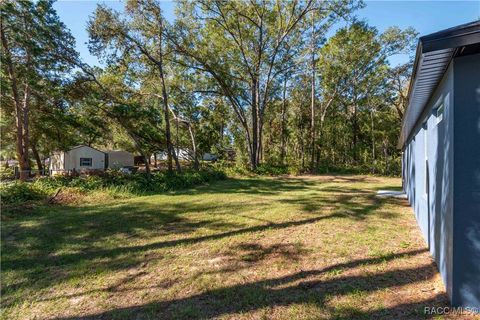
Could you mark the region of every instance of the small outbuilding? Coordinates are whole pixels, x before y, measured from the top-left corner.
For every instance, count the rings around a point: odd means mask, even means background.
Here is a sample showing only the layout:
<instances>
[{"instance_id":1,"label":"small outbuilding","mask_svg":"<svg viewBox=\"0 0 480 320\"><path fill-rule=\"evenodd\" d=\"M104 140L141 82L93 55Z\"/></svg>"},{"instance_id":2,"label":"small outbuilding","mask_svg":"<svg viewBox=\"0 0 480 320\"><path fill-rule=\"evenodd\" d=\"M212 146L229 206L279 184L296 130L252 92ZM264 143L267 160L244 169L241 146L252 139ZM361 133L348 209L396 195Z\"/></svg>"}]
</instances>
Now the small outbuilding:
<instances>
[{"instance_id":1,"label":"small outbuilding","mask_svg":"<svg viewBox=\"0 0 480 320\"><path fill-rule=\"evenodd\" d=\"M106 153L106 168L113 169L119 169L123 167L129 167L134 166L134 155L131 153L126 151L118 150L112 150L104 152Z\"/></svg>"},{"instance_id":2,"label":"small outbuilding","mask_svg":"<svg viewBox=\"0 0 480 320\"><path fill-rule=\"evenodd\" d=\"M453 306L458 307L467 307L480 311L480 20L421 37L418 46L408 97L408 106L404 115L399 143L402 150L403 186L429 250L436 262Z\"/></svg>"},{"instance_id":3,"label":"small outbuilding","mask_svg":"<svg viewBox=\"0 0 480 320\"><path fill-rule=\"evenodd\" d=\"M216 154L210 153L204 153L202 159L205 161L216 161L218 160L218 156Z\"/></svg>"},{"instance_id":4,"label":"small outbuilding","mask_svg":"<svg viewBox=\"0 0 480 320\"><path fill-rule=\"evenodd\" d=\"M193 156L193 151L189 150L190 149L175 148L175 151L177 156L179 160L192 160ZM166 161L168 157L167 155L167 151L161 151L157 153L156 154L157 160ZM154 155L150 158L153 160L154 159Z\"/></svg>"},{"instance_id":5,"label":"small outbuilding","mask_svg":"<svg viewBox=\"0 0 480 320\"><path fill-rule=\"evenodd\" d=\"M105 161L106 157L106 153L89 146L84 145L80 145L72 148L67 151L59 151L52 154L50 158L50 165L49 165L51 174L57 174L66 173L76 170L74 171L80 172L92 170L105 170L106 165Z\"/></svg>"}]
</instances>

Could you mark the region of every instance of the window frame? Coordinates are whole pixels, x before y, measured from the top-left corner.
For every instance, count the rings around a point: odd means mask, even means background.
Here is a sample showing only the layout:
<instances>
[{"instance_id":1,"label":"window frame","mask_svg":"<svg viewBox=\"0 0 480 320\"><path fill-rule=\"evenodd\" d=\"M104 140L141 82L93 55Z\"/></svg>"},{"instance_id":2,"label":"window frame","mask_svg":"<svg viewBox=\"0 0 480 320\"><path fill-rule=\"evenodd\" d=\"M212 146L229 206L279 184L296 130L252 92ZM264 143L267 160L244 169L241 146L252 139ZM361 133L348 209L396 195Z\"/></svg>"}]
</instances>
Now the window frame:
<instances>
[{"instance_id":1,"label":"window frame","mask_svg":"<svg viewBox=\"0 0 480 320\"><path fill-rule=\"evenodd\" d=\"M436 120L436 124L438 124L443 121L443 117L445 110L445 104L443 101L439 103L438 104L434 109L434 113Z\"/></svg>"},{"instance_id":2,"label":"window frame","mask_svg":"<svg viewBox=\"0 0 480 320\"><path fill-rule=\"evenodd\" d=\"M428 160L428 118L422 123L422 127L424 136L424 187L423 194L424 198L428 199L429 187L429 174L428 169L429 171Z\"/></svg>"},{"instance_id":3,"label":"window frame","mask_svg":"<svg viewBox=\"0 0 480 320\"><path fill-rule=\"evenodd\" d=\"M88 158L86 157L80 157L80 167L92 167L93 165L93 158L89 157ZM86 160L89 160L89 164L88 165L84 164L85 159Z\"/></svg>"}]
</instances>

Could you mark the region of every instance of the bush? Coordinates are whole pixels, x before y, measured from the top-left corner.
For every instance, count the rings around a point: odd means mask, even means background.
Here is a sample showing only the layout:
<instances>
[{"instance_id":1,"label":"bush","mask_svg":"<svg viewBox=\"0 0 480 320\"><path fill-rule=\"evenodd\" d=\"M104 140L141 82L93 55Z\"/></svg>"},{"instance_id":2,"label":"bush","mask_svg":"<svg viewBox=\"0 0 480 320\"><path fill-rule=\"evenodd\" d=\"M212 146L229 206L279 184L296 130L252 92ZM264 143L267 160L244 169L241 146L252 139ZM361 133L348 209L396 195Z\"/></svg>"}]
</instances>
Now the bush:
<instances>
[{"instance_id":1,"label":"bush","mask_svg":"<svg viewBox=\"0 0 480 320\"><path fill-rule=\"evenodd\" d=\"M224 172L216 170L202 170L200 171L184 171L181 173L171 173L158 171L152 173L149 179L146 173L138 173L127 175L114 171L110 171L101 176L95 175L75 177L76 178L66 177L49 177L37 179L35 183L39 185L41 189L48 190L52 192L60 187L74 187L84 191L89 191L106 189L110 192L117 192L139 194L177 190L191 187L211 181L225 179L226 176Z\"/></svg>"},{"instance_id":2,"label":"bush","mask_svg":"<svg viewBox=\"0 0 480 320\"><path fill-rule=\"evenodd\" d=\"M15 182L8 184L3 184L0 188L0 195L2 204L10 205L11 204L21 204L29 201L42 199L46 197L48 193L44 189L40 188L34 184L30 183L22 182Z\"/></svg>"},{"instance_id":3,"label":"bush","mask_svg":"<svg viewBox=\"0 0 480 320\"><path fill-rule=\"evenodd\" d=\"M6 167L1 167L0 170L0 180L4 181L5 180L13 180L14 178L14 168L12 167L4 168Z\"/></svg>"},{"instance_id":4,"label":"bush","mask_svg":"<svg viewBox=\"0 0 480 320\"><path fill-rule=\"evenodd\" d=\"M133 195L142 195L183 189L192 187L212 181L226 179L226 174L222 171L209 169L211 170L191 171L185 171L181 173L153 172L150 179L145 173L138 173L127 175L116 172L108 172L101 176L95 175L75 177L66 177L62 176L48 177L41 177L34 180L34 182L18 182L4 183L0 185L0 190L1 204L5 206L6 212L19 209L24 212L24 203L34 204L35 201L45 200L52 195L60 188L64 188L56 199L60 199L60 203L64 201L61 199L73 198L77 199L85 195L102 196L102 194L113 197L127 197ZM101 193L95 194L96 190Z\"/></svg>"}]
</instances>

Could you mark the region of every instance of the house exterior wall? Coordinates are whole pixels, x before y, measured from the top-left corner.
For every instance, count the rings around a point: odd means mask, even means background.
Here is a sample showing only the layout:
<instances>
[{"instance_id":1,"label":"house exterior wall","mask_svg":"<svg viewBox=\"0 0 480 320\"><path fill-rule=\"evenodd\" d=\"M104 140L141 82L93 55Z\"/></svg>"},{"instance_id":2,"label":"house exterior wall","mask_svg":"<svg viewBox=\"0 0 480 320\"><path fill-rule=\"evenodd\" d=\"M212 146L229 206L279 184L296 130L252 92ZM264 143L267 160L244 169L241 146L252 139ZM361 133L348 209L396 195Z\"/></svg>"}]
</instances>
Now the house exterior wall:
<instances>
[{"instance_id":1,"label":"house exterior wall","mask_svg":"<svg viewBox=\"0 0 480 320\"><path fill-rule=\"evenodd\" d=\"M108 168L114 169L118 169L127 166L134 166L134 155L128 152L124 151L109 151L107 152L108 158Z\"/></svg>"},{"instance_id":2,"label":"house exterior wall","mask_svg":"<svg viewBox=\"0 0 480 320\"><path fill-rule=\"evenodd\" d=\"M455 130L454 143L455 147L454 162L454 245L453 249L454 269L454 280L452 303L459 306L480 307L480 54L457 57L454 61L455 105Z\"/></svg>"},{"instance_id":3,"label":"house exterior wall","mask_svg":"<svg viewBox=\"0 0 480 320\"><path fill-rule=\"evenodd\" d=\"M451 63L443 78L428 103L403 150L403 160L404 188L410 203L413 209L418 223L430 251L436 262L449 295L452 296L453 280L453 255L452 250L453 240L453 134L454 116L453 112L454 98L454 68ZM443 103L444 109L441 121L434 110Z\"/></svg>"},{"instance_id":4,"label":"house exterior wall","mask_svg":"<svg viewBox=\"0 0 480 320\"><path fill-rule=\"evenodd\" d=\"M436 262L453 305L458 306L480 308L480 75L480 54L456 57L450 65L443 78L427 105L403 151L403 181L405 190L429 249ZM442 102L444 106L443 119L439 121L435 110ZM429 178L428 193L426 192L427 174ZM428 158L428 169L424 160Z\"/></svg>"},{"instance_id":5,"label":"house exterior wall","mask_svg":"<svg viewBox=\"0 0 480 320\"><path fill-rule=\"evenodd\" d=\"M78 171L87 170L105 170L105 153L102 152L90 147L86 146L82 146L72 149L65 153L65 165L64 169L68 171L74 169ZM92 158L92 166L80 166L80 158Z\"/></svg>"}]
</instances>

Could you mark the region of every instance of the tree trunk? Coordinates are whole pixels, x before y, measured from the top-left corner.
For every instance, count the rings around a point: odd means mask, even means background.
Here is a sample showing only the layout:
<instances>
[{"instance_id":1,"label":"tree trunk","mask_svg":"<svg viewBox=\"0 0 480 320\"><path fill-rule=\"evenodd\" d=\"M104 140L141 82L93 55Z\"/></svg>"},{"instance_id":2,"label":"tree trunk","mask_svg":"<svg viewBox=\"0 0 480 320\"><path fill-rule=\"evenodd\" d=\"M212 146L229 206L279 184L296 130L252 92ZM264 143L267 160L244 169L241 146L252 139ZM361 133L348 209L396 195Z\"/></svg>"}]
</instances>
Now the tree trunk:
<instances>
[{"instance_id":1,"label":"tree trunk","mask_svg":"<svg viewBox=\"0 0 480 320\"><path fill-rule=\"evenodd\" d=\"M310 135L311 133L310 140L311 138L310 144L311 154L310 169L313 173L314 169L315 153L315 140L316 136L315 131L316 130L315 125L315 74L316 76L315 67L315 28L314 11L312 11L312 28L311 51L311 68L312 66L311 75L311 126L310 131L311 129Z\"/></svg>"},{"instance_id":2,"label":"tree trunk","mask_svg":"<svg viewBox=\"0 0 480 320\"><path fill-rule=\"evenodd\" d=\"M29 152L29 113L30 91L30 86L26 83L25 88L23 106L21 116L22 125L23 129L22 140L22 146L23 148L21 156L21 161L19 161L20 171L20 180L24 181L28 178L30 173Z\"/></svg>"},{"instance_id":3,"label":"tree trunk","mask_svg":"<svg viewBox=\"0 0 480 320\"><path fill-rule=\"evenodd\" d=\"M258 103L257 96L257 81L255 78L252 82L252 113L251 111L252 117L252 145L250 159L251 163L250 164L252 170L256 170L258 162L257 163L258 147L258 108L257 101Z\"/></svg>"},{"instance_id":4,"label":"tree trunk","mask_svg":"<svg viewBox=\"0 0 480 320\"><path fill-rule=\"evenodd\" d=\"M285 165L286 147L286 96L286 90L287 78L285 75L283 86L282 104L281 115L281 163Z\"/></svg>"},{"instance_id":5,"label":"tree trunk","mask_svg":"<svg viewBox=\"0 0 480 320\"><path fill-rule=\"evenodd\" d=\"M353 159L355 164L357 164L358 156L357 148L358 142L358 122L357 113L358 109L356 103L353 106L353 113L351 121L352 127L352 143Z\"/></svg>"},{"instance_id":6,"label":"tree trunk","mask_svg":"<svg viewBox=\"0 0 480 320\"><path fill-rule=\"evenodd\" d=\"M145 166L145 170L148 177L150 178L151 175L150 160L145 153L142 153L142 155L144 158Z\"/></svg>"},{"instance_id":7,"label":"tree trunk","mask_svg":"<svg viewBox=\"0 0 480 320\"><path fill-rule=\"evenodd\" d=\"M159 61L157 65L158 67L161 80L161 88L163 100L164 109L165 131L166 140L167 146L167 153L168 171L173 172L172 157L174 159L178 173L181 169L180 164L172 143L171 138L171 132L169 116L168 98L167 93L164 74L163 67L162 37L163 27L161 19L160 21L160 33L159 37L160 41L159 46Z\"/></svg>"},{"instance_id":8,"label":"tree trunk","mask_svg":"<svg viewBox=\"0 0 480 320\"><path fill-rule=\"evenodd\" d=\"M188 125L188 128L192 144L194 160L194 169L198 171L199 169L199 162L198 158L196 142L192 127L189 123Z\"/></svg>"},{"instance_id":9,"label":"tree trunk","mask_svg":"<svg viewBox=\"0 0 480 320\"><path fill-rule=\"evenodd\" d=\"M374 125L374 113L372 108L371 113L371 130L372 148L372 172L375 173L375 162L376 158L375 149L375 144Z\"/></svg>"},{"instance_id":10,"label":"tree trunk","mask_svg":"<svg viewBox=\"0 0 480 320\"><path fill-rule=\"evenodd\" d=\"M387 143L386 139L384 139L383 144L384 153L385 163L385 170L384 174L387 175L388 175L389 168L388 155Z\"/></svg>"},{"instance_id":11,"label":"tree trunk","mask_svg":"<svg viewBox=\"0 0 480 320\"><path fill-rule=\"evenodd\" d=\"M28 154L28 136L26 137L28 133L28 127L26 132L23 124L28 124L28 107L30 96L30 90L28 84L26 85L23 106L20 100L20 95L18 89L18 83L11 57L11 53L2 20L0 23L0 36L5 55L5 61L4 65L6 69L9 78L14 102L15 110L16 141L16 155L20 170L20 180L25 181L28 177L29 169ZM24 145L26 141L27 145Z\"/></svg>"},{"instance_id":12,"label":"tree trunk","mask_svg":"<svg viewBox=\"0 0 480 320\"><path fill-rule=\"evenodd\" d=\"M258 79L257 82L256 98L257 112L256 114L257 118L257 137L258 141L257 145L258 150L257 159L257 167L259 163L260 164L263 159L263 117L262 115L264 110L266 106L261 104L260 95L260 83Z\"/></svg>"},{"instance_id":13,"label":"tree trunk","mask_svg":"<svg viewBox=\"0 0 480 320\"><path fill-rule=\"evenodd\" d=\"M43 170L44 168L39 154L35 143L32 143L31 147L32 153L35 159L37 166L38 171L38 175L42 175Z\"/></svg>"}]
</instances>

